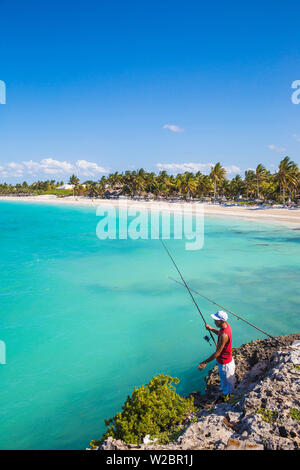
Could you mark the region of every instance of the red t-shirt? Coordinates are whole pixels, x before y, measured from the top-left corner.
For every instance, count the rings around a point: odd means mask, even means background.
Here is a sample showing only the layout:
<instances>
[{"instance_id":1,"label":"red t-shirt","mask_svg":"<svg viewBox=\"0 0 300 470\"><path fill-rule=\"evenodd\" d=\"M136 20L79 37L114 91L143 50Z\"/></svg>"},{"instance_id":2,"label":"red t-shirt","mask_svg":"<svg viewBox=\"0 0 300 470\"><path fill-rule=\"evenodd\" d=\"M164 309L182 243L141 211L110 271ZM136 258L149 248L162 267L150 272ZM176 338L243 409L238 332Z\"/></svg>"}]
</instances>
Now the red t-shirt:
<instances>
[{"instance_id":1,"label":"red t-shirt","mask_svg":"<svg viewBox=\"0 0 300 470\"><path fill-rule=\"evenodd\" d=\"M220 356L216 359L219 364L227 364L231 362L232 360L232 333L230 325L229 326L228 322L226 328L220 330L218 334L218 336L222 335L224 332L228 337L228 341L225 345Z\"/></svg>"}]
</instances>

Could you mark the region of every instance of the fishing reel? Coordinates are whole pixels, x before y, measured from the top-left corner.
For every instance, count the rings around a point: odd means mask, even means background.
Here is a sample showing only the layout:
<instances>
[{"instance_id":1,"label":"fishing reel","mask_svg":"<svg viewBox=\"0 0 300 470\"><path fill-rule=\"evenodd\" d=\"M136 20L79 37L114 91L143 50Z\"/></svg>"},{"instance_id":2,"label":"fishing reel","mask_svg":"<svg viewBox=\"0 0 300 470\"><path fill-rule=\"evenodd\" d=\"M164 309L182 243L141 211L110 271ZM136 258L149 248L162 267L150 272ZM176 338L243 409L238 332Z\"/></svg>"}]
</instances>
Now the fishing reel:
<instances>
[{"instance_id":1,"label":"fishing reel","mask_svg":"<svg viewBox=\"0 0 300 470\"><path fill-rule=\"evenodd\" d=\"M210 339L208 335L206 335L206 337L205 335L203 339L208 342L211 347Z\"/></svg>"}]
</instances>

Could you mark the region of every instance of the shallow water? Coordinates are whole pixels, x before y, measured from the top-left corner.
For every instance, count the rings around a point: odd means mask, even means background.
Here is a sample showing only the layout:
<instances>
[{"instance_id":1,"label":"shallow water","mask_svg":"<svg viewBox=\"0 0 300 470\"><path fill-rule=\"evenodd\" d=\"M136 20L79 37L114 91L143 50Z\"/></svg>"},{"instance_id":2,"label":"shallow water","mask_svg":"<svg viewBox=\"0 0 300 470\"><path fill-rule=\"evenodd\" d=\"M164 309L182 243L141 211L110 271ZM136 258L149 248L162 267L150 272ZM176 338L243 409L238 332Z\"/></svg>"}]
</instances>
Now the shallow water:
<instances>
[{"instance_id":1,"label":"shallow water","mask_svg":"<svg viewBox=\"0 0 300 470\"><path fill-rule=\"evenodd\" d=\"M161 372L180 378L179 393L184 394L203 388L205 371L199 372L195 366L214 351L202 338L206 334L200 318L185 289L169 280L168 276L179 277L158 240L99 241L95 233L98 220L94 208L67 207L11 202L0 202L1 269L0 286L0 339L6 342L7 364L1 365L0 412L1 429L0 448L5 449L85 449L91 439L99 438L105 429L104 419L113 416L120 408L133 387L149 381L153 375ZM299 332L300 233L278 225L233 219L206 217L205 222L205 242L202 251L185 251L183 241L169 240L167 244L190 286L275 335ZM235 348L249 340L264 337L259 332L231 317ZM207 320L216 308L199 298L199 304Z\"/></svg>"}]
</instances>

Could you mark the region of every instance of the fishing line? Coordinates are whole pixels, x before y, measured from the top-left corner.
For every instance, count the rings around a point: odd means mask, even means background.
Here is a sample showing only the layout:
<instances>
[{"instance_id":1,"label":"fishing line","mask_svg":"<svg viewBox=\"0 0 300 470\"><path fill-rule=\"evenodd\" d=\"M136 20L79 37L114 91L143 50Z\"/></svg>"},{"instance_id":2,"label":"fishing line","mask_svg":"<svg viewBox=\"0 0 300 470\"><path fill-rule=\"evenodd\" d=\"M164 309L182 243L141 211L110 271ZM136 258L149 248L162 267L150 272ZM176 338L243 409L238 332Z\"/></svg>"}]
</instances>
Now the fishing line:
<instances>
[{"instance_id":1,"label":"fishing line","mask_svg":"<svg viewBox=\"0 0 300 470\"><path fill-rule=\"evenodd\" d=\"M282 343L276 338L264 331L248 321L234 313L230 310L210 299L197 291L193 289L189 289L193 292L211 303L215 305L228 312L240 320L241 320L256 329L272 339L281 345L287 346L283 343ZM183 286L183 284L179 281L169 276L169 280L170 279L180 285Z\"/></svg>"},{"instance_id":2,"label":"fishing line","mask_svg":"<svg viewBox=\"0 0 300 470\"><path fill-rule=\"evenodd\" d=\"M205 325L206 325L206 322L200 309L191 292L191 291L185 281L178 267L170 253L162 239L160 239L161 242L163 246L171 260L181 278L193 301ZM209 332L210 336L216 346L216 342L210 330ZM209 342L209 339L207 335L204 339Z\"/></svg>"}]
</instances>

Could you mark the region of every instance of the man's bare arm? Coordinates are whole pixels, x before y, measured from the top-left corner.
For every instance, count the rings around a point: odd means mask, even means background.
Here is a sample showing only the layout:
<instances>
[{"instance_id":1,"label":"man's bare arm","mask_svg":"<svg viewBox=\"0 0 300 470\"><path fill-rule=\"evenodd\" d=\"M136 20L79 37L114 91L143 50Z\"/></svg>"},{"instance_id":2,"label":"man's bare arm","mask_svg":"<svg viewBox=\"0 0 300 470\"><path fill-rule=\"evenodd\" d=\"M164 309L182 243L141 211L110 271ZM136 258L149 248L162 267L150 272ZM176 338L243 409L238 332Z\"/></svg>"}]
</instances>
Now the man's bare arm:
<instances>
[{"instance_id":1,"label":"man's bare arm","mask_svg":"<svg viewBox=\"0 0 300 470\"><path fill-rule=\"evenodd\" d=\"M228 337L224 332L219 338L218 344L217 345L216 352L212 354L209 358L202 362L197 366L197 368L202 369L210 362L216 358L220 356L228 340Z\"/></svg>"},{"instance_id":2,"label":"man's bare arm","mask_svg":"<svg viewBox=\"0 0 300 470\"><path fill-rule=\"evenodd\" d=\"M212 332L217 335L218 335L219 331L219 330L214 328L207 324L205 325L206 327L206 329Z\"/></svg>"}]
</instances>

